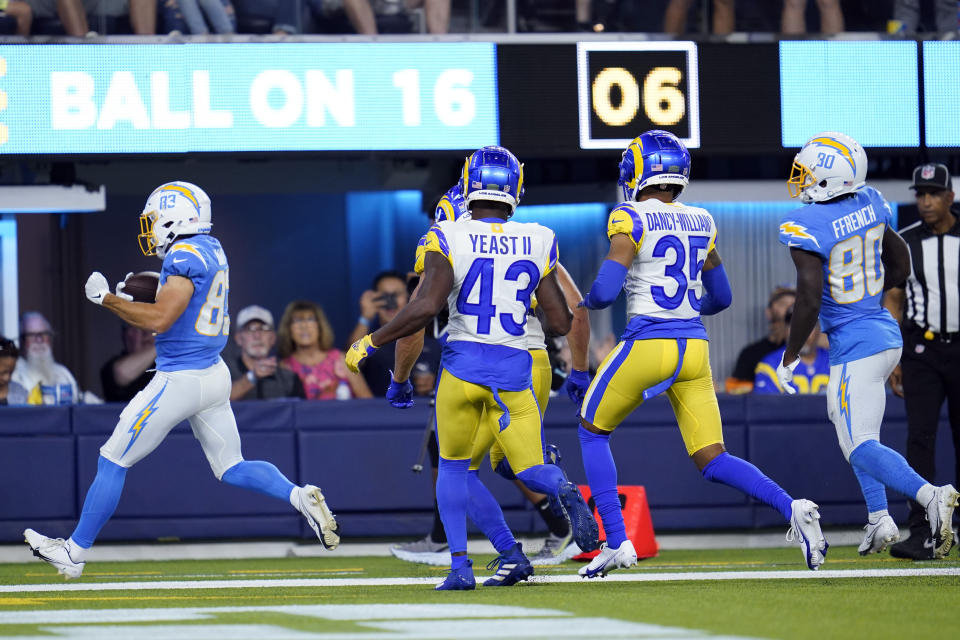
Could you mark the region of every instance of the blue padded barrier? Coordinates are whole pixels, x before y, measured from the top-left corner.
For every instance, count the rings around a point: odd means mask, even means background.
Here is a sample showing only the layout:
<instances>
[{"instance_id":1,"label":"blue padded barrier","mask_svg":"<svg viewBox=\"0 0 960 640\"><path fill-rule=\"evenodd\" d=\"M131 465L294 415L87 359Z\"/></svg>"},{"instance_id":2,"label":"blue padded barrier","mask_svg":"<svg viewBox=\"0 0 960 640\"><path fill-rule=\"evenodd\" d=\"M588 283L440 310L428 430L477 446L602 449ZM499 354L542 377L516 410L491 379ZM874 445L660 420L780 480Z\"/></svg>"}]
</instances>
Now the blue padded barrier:
<instances>
[{"instance_id":1,"label":"blue padded barrier","mask_svg":"<svg viewBox=\"0 0 960 640\"><path fill-rule=\"evenodd\" d=\"M233 404L246 458L269 460L297 484L312 483L322 487L347 536L389 535L399 540L421 536L430 527L433 496L429 460L422 474L411 473L431 409L420 397L415 407L403 411L390 408L383 399L334 402L248 401ZM182 424L149 456L131 469L117 513L104 529L101 539L313 537L302 518L285 503L217 482L186 422ZM96 467L98 451L115 426L122 405L10 408L0 409L0 540L19 541L23 527L30 526L55 536L70 535ZM727 449L753 462L795 496L818 501L826 525L861 525L865 511L855 479L840 452L823 397L721 396L719 402ZM727 487L705 481L688 458L668 400L659 396L634 412L611 436L622 484L645 484L655 527L662 529L783 527L781 515ZM559 445L565 469L573 482L585 483L580 457L575 406L564 397L552 398L544 424L545 441ZM543 530L543 524L515 487L482 465L481 477L503 506L508 523L518 531ZM890 395L881 441L901 452L905 451L906 425L902 401ZM954 482L953 449L945 423L937 436L937 483ZM905 521L905 501L891 493L891 510L901 523Z\"/></svg>"}]
</instances>

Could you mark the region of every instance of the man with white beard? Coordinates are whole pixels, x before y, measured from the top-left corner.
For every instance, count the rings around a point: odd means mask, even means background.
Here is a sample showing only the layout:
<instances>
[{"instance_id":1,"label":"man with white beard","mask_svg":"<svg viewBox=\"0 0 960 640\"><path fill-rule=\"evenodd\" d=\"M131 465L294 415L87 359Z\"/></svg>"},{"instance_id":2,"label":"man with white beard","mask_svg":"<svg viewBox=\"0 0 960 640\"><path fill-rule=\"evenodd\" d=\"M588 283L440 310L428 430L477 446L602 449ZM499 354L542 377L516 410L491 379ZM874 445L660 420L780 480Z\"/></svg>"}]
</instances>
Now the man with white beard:
<instances>
[{"instance_id":1,"label":"man with white beard","mask_svg":"<svg viewBox=\"0 0 960 640\"><path fill-rule=\"evenodd\" d=\"M80 399L76 380L68 369L55 361L52 352L52 326L40 312L31 311L23 314L20 321L20 340L21 352L11 379L28 390L28 404L62 405L78 403Z\"/></svg>"}]
</instances>

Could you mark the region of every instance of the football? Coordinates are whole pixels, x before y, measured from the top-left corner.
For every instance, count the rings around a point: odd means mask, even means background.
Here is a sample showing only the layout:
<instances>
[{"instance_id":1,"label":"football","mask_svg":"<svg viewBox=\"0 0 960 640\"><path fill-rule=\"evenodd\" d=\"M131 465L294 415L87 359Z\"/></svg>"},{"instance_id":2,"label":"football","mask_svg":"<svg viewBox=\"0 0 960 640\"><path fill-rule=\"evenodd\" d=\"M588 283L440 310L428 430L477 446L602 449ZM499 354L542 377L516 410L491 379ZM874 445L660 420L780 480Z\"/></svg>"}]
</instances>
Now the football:
<instances>
[{"instance_id":1,"label":"football","mask_svg":"<svg viewBox=\"0 0 960 640\"><path fill-rule=\"evenodd\" d=\"M156 296L159 286L159 273L151 271L144 271L129 276L125 281L123 292L133 297L133 301L151 303L155 302Z\"/></svg>"}]
</instances>

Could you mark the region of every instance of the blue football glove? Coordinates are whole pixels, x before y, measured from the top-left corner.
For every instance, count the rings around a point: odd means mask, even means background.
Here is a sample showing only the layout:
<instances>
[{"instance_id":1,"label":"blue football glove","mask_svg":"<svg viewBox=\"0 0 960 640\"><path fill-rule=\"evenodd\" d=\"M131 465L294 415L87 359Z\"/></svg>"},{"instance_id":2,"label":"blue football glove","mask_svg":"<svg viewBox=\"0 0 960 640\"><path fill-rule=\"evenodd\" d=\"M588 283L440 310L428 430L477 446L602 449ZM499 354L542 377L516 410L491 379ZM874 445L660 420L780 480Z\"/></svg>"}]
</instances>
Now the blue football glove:
<instances>
[{"instance_id":1,"label":"blue football glove","mask_svg":"<svg viewBox=\"0 0 960 640\"><path fill-rule=\"evenodd\" d=\"M402 409L412 407L414 404L413 396L414 390L409 378L403 382L398 382L393 379L393 372L390 371L391 379L390 384L386 393L386 398L393 407Z\"/></svg>"},{"instance_id":2,"label":"blue football glove","mask_svg":"<svg viewBox=\"0 0 960 640\"><path fill-rule=\"evenodd\" d=\"M582 402L590 384L591 380L589 372L571 369L565 383L565 390L572 401L578 404Z\"/></svg>"}]
</instances>

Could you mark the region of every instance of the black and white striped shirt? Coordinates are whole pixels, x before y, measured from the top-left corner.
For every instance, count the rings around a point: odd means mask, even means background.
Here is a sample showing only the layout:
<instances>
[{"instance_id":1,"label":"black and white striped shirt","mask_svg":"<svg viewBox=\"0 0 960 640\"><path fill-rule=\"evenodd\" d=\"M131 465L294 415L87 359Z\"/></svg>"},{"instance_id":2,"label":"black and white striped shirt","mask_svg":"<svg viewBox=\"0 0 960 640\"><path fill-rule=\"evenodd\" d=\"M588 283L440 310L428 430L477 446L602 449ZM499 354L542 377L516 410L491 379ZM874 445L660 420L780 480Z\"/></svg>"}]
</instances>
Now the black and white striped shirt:
<instances>
[{"instance_id":1,"label":"black and white striped shirt","mask_svg":"<svg viewBox=\"0 0 960 640\"><path fill-rule=\"evenodd\" d=\"M911 259L911 273L906 282L906 299L905 320L911 321L922 329L937 333L954 333L960 331L960 221L956 221L950 230L940 235L934 234L921 220L899 231L909 248Z\"/></svg>"}]
</instances>

